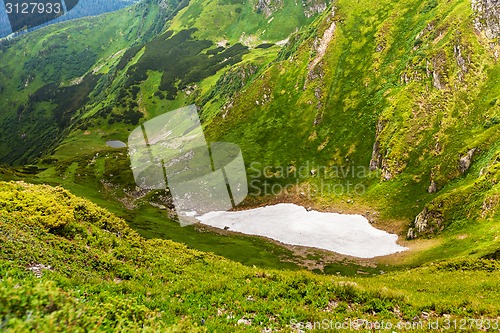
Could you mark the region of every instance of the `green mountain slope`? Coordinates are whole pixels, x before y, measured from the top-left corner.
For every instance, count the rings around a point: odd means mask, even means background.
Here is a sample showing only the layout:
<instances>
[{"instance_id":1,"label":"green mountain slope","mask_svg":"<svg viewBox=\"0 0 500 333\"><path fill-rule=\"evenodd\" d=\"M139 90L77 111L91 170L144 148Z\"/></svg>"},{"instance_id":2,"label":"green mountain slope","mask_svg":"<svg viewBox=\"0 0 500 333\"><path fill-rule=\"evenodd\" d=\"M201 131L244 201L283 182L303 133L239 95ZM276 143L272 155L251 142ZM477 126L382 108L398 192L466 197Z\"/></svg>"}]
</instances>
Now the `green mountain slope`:
<instances>
[{"instance_id":1,"label":"green mountain slope","mask_svg":"<svg viewBox=\"0 0 500 333\"><path fill-rule=\"evenodd\" d=\"M225 67L240 61L248 46L268 45L286 38L295 29L311 22L313 15L326 9L325 1L306 1L302 4L281 3L275 6L257 5L240 1L219 1L156 0L144 2L130 8L94 18L83 19L76 22L59 24L16 39L12 42L6 41L1 45L0 95L2 114L2 123L0 160L7 163L24 164L45 154L74 129L101 125L100 120L124 122L136 125L140 117L151 117L172 105L153 106L153 102L160 104L166 93L168 99L184 99L176 93L213 75ZM139 93L150 99L155 92L155 101L137 101ZM257 58L270 53L262 48L255 52ZM168 34L161 34L168 26L173 26ZM158 74L162 77L158 92ZM188 59L184 64L172 64ZM225 57L236 58L226 62ZM223 26L215 22L224 22Z\"/></svg>"},{"instance_id":2,"label":"green mountain slope","mask_svg":"<svg viewBox=\"0 0 500 333\"><path fill-rule=\"evenodd\" d=\"M68 134L87 103L93 100L95 94L94 90L102 86L106 79L105 75L129 46L149 40L161 31L170 17L183 7L181 0L157 1L145 1L128 9L106 15L57 24L9 41L3 41L0 45L0 104L2 125L0 135L0 159L4 162L22 164L41 156L49 149L54 147L64 136Z\"/></svg>"},{"instance_id":3,"label":"green mountain slope","mask_svg":"<svg viewBox=\"0 0 500 333\"><path fill-rule=\"evenodd\" d=\"M446 253L460 251L464 254L498 248L499 194L499 178L500 128L498 122L500 107L497 100L500 92L498 57L498 45L475 30L473 23L479 13L473 13L469 1L452 2L406 1L396 3L381 1L369 6L351 1L337 1L334 9L306 29L297 33L266 71L233 98L230 109L212 120L208 127L212 140L224 140L238 143L243 149L247 161L257 162L253 168L255 178L262 177L264 169L271 170L266 180L278 183L283 181L281 170L297 170L305 167L308 171L299 178L304 192L312 191L317 201L324 200L325 205L341 205L346 198L380 209L383 218L400 220L411 225L408 238L432 234L446 229L472 237L475 241L464 241L461 248ZM359 185L359 193L347 190L347 182ZM490 249L473 244L479 238L487 243ZM339 177L339 170L355 169Z\"/></svg>"},{"instance_id":4,"label":"green mountain slope","mask_svg":"<svg viewBox=\"0 0 500 333\"><path fill-rule=\"evenodd\" d=\"M321 1L151 0L112 14L51 26L0 45L0 162L13 165L0 169L0 180L24 178L25 182L0 182L0 330L13 332L34 331L97 331L236 332L300 331L309 328L337 328L334 323L401 322L413 331L430 331L457 323L470 331L498 330L499 307L500 205L500 64L500 7L493 0L453 1L417 0L365 2L354 0ZM251 194L242 207L287 201L322 210L364 214L375 227L394 232L410 251L361 263L316 250L299 256L294 250L254 237L217 233L197 226L179 227L168 191L143 191L135 185L126 148L108 148L106 140L127 140L129 133L144 121L193 102L198 107L208 141L230 141L241 146L248 173ZM311 261L319 274L298 269ZM26 182L63 186L30 185Z\"/></svg>"},{"instance_id":5,"label":"green mountain slope","mask_svg":"<svg viewBox=\"0 0 500 333\"><path fill-rule=\"evenodd\" d=\"M304 271L297 272L265 270L243 266L214 255L189 249L182 245L164 240L145 240L114 215L86 200L74 196L62 188L32 185L21 182L0 182L0 238L2 246L0 253L0 300L1 328L3 332L49 331L54 332L81 331L104 332L186 332L209 331L226 332L274 330L290 331L314 326L318 331L344 323L357 323L356 318L363 318L369 321L414 326L415 331L430 331L437 320L441 325L473 316L482 316L484 322L470 327L469 331L478 331L488 324L495 326L494 320L500 313L498 298L500 267L495 261L477 260L444 262L410 271L350 280L338 277L323 277Z\"/></svg>"}]
</instances>

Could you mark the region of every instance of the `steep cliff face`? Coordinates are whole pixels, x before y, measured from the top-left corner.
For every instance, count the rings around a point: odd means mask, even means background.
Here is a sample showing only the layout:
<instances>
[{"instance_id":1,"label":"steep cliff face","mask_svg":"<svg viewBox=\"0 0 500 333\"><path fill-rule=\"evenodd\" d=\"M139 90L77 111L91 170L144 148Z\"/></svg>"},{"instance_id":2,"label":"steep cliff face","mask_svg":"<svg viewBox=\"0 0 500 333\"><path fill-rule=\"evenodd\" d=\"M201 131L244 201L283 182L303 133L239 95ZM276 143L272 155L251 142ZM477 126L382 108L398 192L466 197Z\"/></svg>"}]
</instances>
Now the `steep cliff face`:
<instances>
[{"instance_id":1,"label":"steep cliff face","mask_svg":"<svg viewBox=\"0 0 500 333\"><path fill-rule=\"evenodd\" d=\"M472 8L476 14L476 18L474 20L474 24L476 29L484 32L486 37L490 39L494 39L500 37L500 1L496 0L472 0Z\"/></svg>"}]
</instances>

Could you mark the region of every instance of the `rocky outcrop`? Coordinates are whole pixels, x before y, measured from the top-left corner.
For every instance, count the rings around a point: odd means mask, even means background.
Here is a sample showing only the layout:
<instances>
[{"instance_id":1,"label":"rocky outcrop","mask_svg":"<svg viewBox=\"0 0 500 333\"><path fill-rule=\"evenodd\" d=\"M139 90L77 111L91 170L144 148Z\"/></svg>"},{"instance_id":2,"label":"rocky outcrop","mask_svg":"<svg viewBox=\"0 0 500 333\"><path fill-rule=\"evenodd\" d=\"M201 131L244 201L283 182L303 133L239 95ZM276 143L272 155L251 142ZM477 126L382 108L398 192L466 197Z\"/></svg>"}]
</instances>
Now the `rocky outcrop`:
<instances>
[{"instance_id":1,"label":"rocky outcrop","mask_svg":"<svg viewBox=\"0 0 500 333\"><path fill-rule=\"evenodd\" d=\"M445 53L441 51L434 56L431 61L432 67L431 73L433 81L433 85L436 89L441 90L446 89L447 85L448 77L448 70L447 57Z\"/></svg>"},{"instance_id":2,"label":"rocky outcrop","mask_svg":"<svg viewBox=\"0 0 500 333\"><path fill-rule=\"evenodd\" d=\"M440 75L437 71L433 71L432 73L433 79L433 84L435 88L439 90L443 90L445 87L443 83L441 81Z\"/></svg>"},{"instance_id":3,"label":"rocky outcrop","mask_svg":"<svg viewBox=\"0 0 500 333\"><path fill-rule=\"evenodd\" d=\"M332 10L331 17L331 22L329 27L325 30L321 39L316 38L314 42L313 50L316 52L316 56L310 63L308 67L308 79L310 80L313 74L313 71L315 68L321 61L325 55L328 47L334 36L336 28L336 23L333 19L336 11Z\"/></svg>"},{"instance_id":4,"label":"rocky outcrop","mask_svg":"<svg viewBox=\"0 0 500 333\"><path fill-rule=\"evenodd\" d=\"M304 12L304 15L308 18L309 18L317 14L319 14L323 12L327 9L327 5L326 1L322 0L302 0L302 4Z\"/></svg>"},{"instance_id":5,"label":"rocky outcrop","mask_svg":"<svg viewBox=\"0 0 500 333\"><path fill-rule=\"evenodd\" d=\"M414 239L422 235L427 234L431 234L440 230L443 228L443 220L441 212L424 208L422 212L417 215L414 221L411 225L407 233L407 239Z\"/></svg>"},{"instance_id":6,"label":"rocky outcrop","mask_svg":"<svg viewBox=\"0 0 500 333\"><path fill-rule=\"evenodd\" d=\"M463 72L466 73L468 72L468 66L466 65L470 64L470 59L465 59L462 53L462 49L461 45L455 45L454 48L454 54L458 65Z\"/></svg>"},{"instance_id":7,"label":"rocky outcrop","mask_svg":"<svg viewBox=\"0 0 500 333\"><path fill-rule=\"evenodd\" d=\"M500 207L500 195L496 194L491 196L484 199L481 210L481 216L482 218L493 217L496 212Z\"/></svg>"},{"instance_id":8,"label":"rocky outcrop","mask_svg":"<svg viewBox=\"0 0 500 333\"><path fill-rule=\"evenodd\" d=\"M500 37L500 0L472 0L472 8L476 15L474 21L474 25L476 30L484 32L486 37L490 39L494 39Z\"/></svg>"},{"instance_id":9,"label":"rocky outcrop","mask_svg":"<svg viewBox=\"0 0 500 333\"><path fill-rule=\"evenodd\" d=\"M391 170L390 166L388 165L387 161L383 161L382 166L382 178L387 181L392 179L395 176Z\"/></svg>"},{"instance_id":10,"label":"rocky outcrop","mask_svg":"<svg viewBox=\"0 0 500 333\"><path fill-rule=\"evenodd\" d=\"M379 120L377 123L375 141L372 152L372 157L370 161L370 171L374 171L381 168L382 166L382 154L380 151L380 141L379 136L382 131L385 127L386 121Z\"/></svg>"},{"instance_id":11,"label":"rocky outcrop","mask_svg":"<svg viewBox=\"0 0 500 333\"><path fill-rule=\"evenodd\" d=\"M304 15L308 18L324 12L326 11L330 2L329 0L302 0L301 5L303 8ZM254 6L255 10L259 13L263 13L266 18L271 16L275 12L283 7L284 3L283 0L258 0ZM297 0L295 0L295 4L299 5Z\"/></svg>"},{"instance_id":12,"label":"rocky outcrop","mask_svg":"<svg viewBox=\"0 0 500 333\"><path fill-rule=\"evenodd\" d=\"M374 171L380 168L382 161L382 155L380 152L380 142L377 138L372 149L372 156L371 158L369 167L370 171Z\"/></svg>"},{"instance_id":13,"label":"rocky outcrop","mask_svg":"<svg viewBox=\"0 0 500 333\"><path fill-rule=\"evenodd\" d=\"M372 155L369 166L370 171L380 170L380 174L383 180L390 180L399 174L405 168L406 164L405 162L400 160L394 159L394 155L393 157L388 156L388 147L382 148L381 145L380 135L386 126L388 120L381 120L379 119L377 123L376 130L375 140L372 151Z\"/></svg>"},{"instance_id":14,"label":"rocky outcrop","mask_svg":"<svg viewBox=\"0 0 500 333\"><path fill-rule=\"evenodd\" d=\"M475 147L467 152L467 154L461 157L459 163L459 167L460 173L465 173L470 167L472 163L473 157L477 149Z\"/></svg>"},{"instance_id":15,"label":"rocky outcrop","mask_svg":"<svg viewBox=\"0 0 500 333\"><path fill-rule=\"evenodd\" d=\"M437 191L437 185L434 180L431 180L430 184L428 188L428 192L429 194L436 193Z\"/></svg>"},{"instance_id":16,"label":"rocky outcrop","mask_svg":"<svg viewBox=\"0 0 500 333\"><path fill-rule=\"evenodd\" d=\"M458 79L463 82L464 76L468 71L468 65L470 65L470 55L466 59L463 54L462 50L462 46L458 44L454 46L454 56L456 60L458 67L459 65L460 70L458 74Z\"/></svg>"}]
</instances>

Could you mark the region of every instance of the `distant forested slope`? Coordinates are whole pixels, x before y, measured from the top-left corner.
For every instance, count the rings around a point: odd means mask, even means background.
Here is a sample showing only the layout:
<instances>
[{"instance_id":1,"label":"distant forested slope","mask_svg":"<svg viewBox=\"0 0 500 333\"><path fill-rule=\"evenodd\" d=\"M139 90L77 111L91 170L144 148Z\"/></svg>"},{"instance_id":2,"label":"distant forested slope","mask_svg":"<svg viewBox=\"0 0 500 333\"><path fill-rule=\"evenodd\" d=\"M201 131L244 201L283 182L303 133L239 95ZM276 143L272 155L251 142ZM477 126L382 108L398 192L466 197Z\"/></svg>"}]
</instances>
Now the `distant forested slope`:
<instances>
[{"instance_id":1,"label":"distant forested slope","mask_svg":"<svg viewBox=\"0 0 500 333\"><path fill-rule=\"evenodd\" d=\"M90 16L93 16L108 12L112 12L138 2L138 0L80 0L76 6L64 15L46 23L28 30L32 31L48 25L64 21ZM5 37L12 33L12 31L7 16L4 4L1 2L0 9L0 38ZM17 35L25 32L18 32Z\"/></svg>"}]
</instances>

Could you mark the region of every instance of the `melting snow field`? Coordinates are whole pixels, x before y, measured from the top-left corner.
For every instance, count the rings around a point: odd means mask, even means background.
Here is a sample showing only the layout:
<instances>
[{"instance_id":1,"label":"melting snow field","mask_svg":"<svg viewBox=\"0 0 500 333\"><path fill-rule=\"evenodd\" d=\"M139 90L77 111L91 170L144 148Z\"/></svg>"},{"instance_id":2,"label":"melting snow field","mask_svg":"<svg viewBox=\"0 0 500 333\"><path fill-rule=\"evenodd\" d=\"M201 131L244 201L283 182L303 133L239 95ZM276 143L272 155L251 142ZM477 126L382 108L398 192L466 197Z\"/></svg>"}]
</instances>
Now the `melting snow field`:
<instances>
[{"instance_id":1,"label":"melting snow field","mask_svg":"<svg viewBox=\"0 0 500 333\"><path fill-rule=\"evenodd\" d=\"M118 140L110 140L112 141L107 141L106 143L109 147L116 148L123 148L128 146L124 143Z\"/></svg>"},{"instance_id":2,"label":"melting snow field","mask_svg":"<svg viewBox=\"0 0 500 333\"><path fill-rule=\"evenodd\" d=\"M279 204L244 211L228 212L211 212L196 218L203 224L222 229L229 226L229 230L246 234L264 236L288 244L318 248L361 258L370 258L387 255L407 250L408 249L397 244L397 236L375 228L371 226L366 218L360 215L350 215L312 211L308 211L303 207L292 204Z\"/></svg>"}]
</instances>

